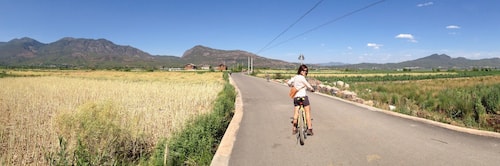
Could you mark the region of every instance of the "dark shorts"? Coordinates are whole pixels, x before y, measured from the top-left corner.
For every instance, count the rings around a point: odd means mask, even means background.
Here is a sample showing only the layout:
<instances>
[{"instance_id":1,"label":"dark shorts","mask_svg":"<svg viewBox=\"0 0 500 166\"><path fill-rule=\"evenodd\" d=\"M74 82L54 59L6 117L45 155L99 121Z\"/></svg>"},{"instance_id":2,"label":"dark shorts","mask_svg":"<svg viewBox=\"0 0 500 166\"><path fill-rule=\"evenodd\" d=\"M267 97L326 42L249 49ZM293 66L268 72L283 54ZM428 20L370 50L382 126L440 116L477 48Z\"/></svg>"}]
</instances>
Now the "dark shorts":
<instances>
[{"instance_id":1,"label":"dark shorts","mask_svg":"<svg viewBox=\"0 0 500 166\"><path fill-rule=\"evenodd\" d=\"M300 103L299 99L301 98L304 98L303 105L305 106L309 106L310 104L308 97L309 96L304 96L306 97L298 97L294 98L294 99L293 103L294 101L294 106L299 106L299 101Z\"/></svg>"}]
</instances>

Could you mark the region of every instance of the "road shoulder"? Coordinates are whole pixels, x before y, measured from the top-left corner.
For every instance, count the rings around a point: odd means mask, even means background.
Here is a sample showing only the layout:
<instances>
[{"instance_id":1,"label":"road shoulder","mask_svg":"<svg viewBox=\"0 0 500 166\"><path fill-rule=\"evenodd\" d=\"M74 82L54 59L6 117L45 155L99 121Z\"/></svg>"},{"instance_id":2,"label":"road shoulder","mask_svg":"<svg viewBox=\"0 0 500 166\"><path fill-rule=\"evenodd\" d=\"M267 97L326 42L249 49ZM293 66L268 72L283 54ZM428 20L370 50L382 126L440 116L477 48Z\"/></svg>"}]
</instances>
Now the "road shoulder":
<instances>
[{"instance_id":1,"label":"road shoulder","mask_svg":"<svg viewBox=\"0 0 500 166\"><path fill-rule=\"evenodd\" d=\"M240 123L242 119L243 113L243 105L241 93L236 84L233 80L231 76L229 78L230 82L234 87L237 94L235 104L235 109L234 114L230 123L226 131L216 152L211 162L211 166L224 166L228 165L231 154L236 137L237 134L239 129Z\"/></svg>"}]
</instances>

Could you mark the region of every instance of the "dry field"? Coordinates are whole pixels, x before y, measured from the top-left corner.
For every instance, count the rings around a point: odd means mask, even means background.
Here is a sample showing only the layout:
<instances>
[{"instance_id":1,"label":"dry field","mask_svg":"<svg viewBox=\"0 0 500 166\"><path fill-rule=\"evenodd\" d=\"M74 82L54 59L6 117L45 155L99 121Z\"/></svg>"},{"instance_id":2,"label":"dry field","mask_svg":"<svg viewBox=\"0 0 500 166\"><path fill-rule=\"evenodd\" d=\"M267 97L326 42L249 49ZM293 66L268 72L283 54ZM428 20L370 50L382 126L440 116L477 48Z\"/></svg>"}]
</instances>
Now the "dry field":
<instances>
[{"instance_id":1,"label":"dry field","mask_svg":"<svg viewBox=\"0 0 500 166\"><path fill-rule=\"evenodd\" d=\"M222 73L170 72L126 72L104 71L6 71L10 74L30 75L26 77L12 77L0 78L0 147L0 165L47 165L46 156L49 152L56 152L60 148L59 137L65 137L68 141L68 148L75 148L76 138L89 131L82 130L78 126L84 124L93 124L92 121L106 120L122 132L126 130L129 137L145 137L152 149L155 143L160 139L169 137L172 132L181 128L186 121L195 116L211 110L212 104L223 87ZM110 131L104 130L92 132L96 135L103 135ZM95 143L105 142L96 139Z\"/></svg>"}]
</instances>

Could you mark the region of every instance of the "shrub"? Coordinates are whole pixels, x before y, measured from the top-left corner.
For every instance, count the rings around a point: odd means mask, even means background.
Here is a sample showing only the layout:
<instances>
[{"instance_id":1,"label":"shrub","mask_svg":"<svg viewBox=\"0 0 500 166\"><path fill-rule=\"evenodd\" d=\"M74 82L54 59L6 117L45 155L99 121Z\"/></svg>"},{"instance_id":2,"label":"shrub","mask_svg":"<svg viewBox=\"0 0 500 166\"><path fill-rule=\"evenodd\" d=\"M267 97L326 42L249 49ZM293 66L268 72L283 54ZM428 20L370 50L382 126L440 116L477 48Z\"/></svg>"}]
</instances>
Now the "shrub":
<instances>
[{"instance_id":1,"label":"shrub","mask_svg":"<svg viewBox=\"0 0 500 166\"><path fill-rule=\"evenodd\" d=\"M401 102L399 101L401 97L400 96L396 94L392 94L391 97L391 99L389 104L396 105L397 105Z\"/></svg>"},{"instance_id":2,"label":"shrub","mask_svg":"<svg viewBox=\"0 0 500 166\"><path fill-rule=\"evenodd\" d=\"M500 86L492 86L494 87L490 87L486 92L481 101L485 108L487 113L494 114L500 114Z\"/></svg>"},{"instance_id":3,"label":"shrub","mask_svg":"<svg viewBox=\"0 0 500 166\"><path fill-rule=\"evenodd\" d=\"M274 77L272 78L275 79L284 79L285 77L280 73L275 73Z\"/></svg>"},{"instance_id":4,"label":"shrub","mask_svg":"<svg viewBox=\"0 0 500 166\"><path fill-rule=\"evenodd\" d=\"M475 121L481 126L485 126L487 123L487 119L488 117L486 113L486 109L481 102L480 98L475 101L474 109L475 117Z\"/></svg>"},{"instance_id":5,"label":"shrub","mask_svg":"<svg viewBox=\"0 0 500 166\"><path fill-rule=\"evenodd\" d=\"M7 75L6 71L2 71L0 74L0 78L2 78L6 76L7 76Z\"/></svg>"},{"instance_id":6,"label":"shrub","mask_svg":"<svg viewBox=\"0 0 500 166\"><path fill-rule=\"evenodd\" d=\"M449 117L462 122L465 126L472 127L485 128L489 128L487 120L489 118L489 114L496 114L493 110L498 109L499 102L498 96L500 92L496 90L499 85L488 86L482 85L478 85L473 87L465 87L461 88L444 90L443 92L438 95L438 104L435 109L439 111L445 111Z\"/></svg>"}]
</instances>

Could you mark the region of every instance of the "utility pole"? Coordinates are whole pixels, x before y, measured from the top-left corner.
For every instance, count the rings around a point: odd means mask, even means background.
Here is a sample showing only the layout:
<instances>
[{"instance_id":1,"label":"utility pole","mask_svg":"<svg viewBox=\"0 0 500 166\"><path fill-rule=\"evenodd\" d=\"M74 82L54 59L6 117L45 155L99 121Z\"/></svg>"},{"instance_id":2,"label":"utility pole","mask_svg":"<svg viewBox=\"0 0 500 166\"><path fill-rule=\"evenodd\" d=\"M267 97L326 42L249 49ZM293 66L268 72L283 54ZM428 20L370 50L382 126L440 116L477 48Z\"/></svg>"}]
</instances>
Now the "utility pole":
<instances>
[{"instance_id":1,"label":"utility pole","mask_svg":"<svg viewBox=\"0 0 500 166\"><path fill-rule=\"evenodd\" d=\"M248 56L248 63L247 67L248 65L247 74L251 75L250 74L250 56Z\"/></svg>"},{"instance_id":2,"label":"utility pole","mask_svg":"<svg viewBox=\"0 0 500 166\"><path fill-rule=\"evenodd\" d=\"M254 59L255 58L251 57L251 72L253 75L254 65Z\"/></svg>"},{"instance_id":3,"label":"utility pole","mask_svg":"<svg viewBox=\"0 0 500 166\"><path fill-rule=\"evenodd\" d=\"M248 67L247 72L249 75L253 73L253 62L254 64L253 60L254 61L253 57L249 56L248 59Z\"/></svg>"},{"instance_id":4,"label":"utility pole","mask_svg":"<svg viewBox=\"0 0 500 166\"><path fill-rule=\"evenodd\" d=\"M304 55L302 54L300 54L298 58L298 61L299 59L302 66L304 59Z\"/></svg>"}]
</instances>

